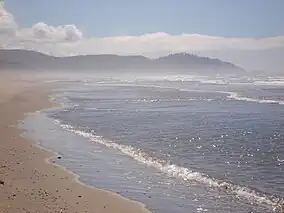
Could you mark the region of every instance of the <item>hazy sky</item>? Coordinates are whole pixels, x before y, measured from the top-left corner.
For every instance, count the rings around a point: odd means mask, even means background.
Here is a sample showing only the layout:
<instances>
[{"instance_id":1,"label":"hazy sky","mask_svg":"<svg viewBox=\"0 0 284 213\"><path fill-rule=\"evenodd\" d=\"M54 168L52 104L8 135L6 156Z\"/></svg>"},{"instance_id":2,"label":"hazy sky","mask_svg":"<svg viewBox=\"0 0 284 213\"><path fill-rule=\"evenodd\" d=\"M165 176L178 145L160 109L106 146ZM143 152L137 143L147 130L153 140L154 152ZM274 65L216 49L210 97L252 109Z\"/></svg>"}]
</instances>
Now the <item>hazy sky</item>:
<instances>
[{"instance_id":1,"label":"hazy sky","mask_svg":"<svg viewBox=\"0 0 284 213\"><path fill-rule=\"evenodd\" d=\"M6 9L13 13L18 24L22 27L28 27L38 22L43 22L47 24L56 26L60 25L73 24L90 36L140 35L145 33L164 32L171 34L191 33L218 36L229 36L262 37L284 35L284 0L139 0L37 0L5 0Z\"/></svg>"},{"instance_id":2,"label":"hazy sky","mask_svg":"<svg viewBox=\"0 0 284 213\"><path fill-rule=\"evenodd\" d=\"M284 53L284 0L143 0L139 1L135 0L5 0L5 7L0 7L0 48L17 48L34 50L58 56L85 54L99 54L144 55L150 57L157 57L177 52L187 52L219 57L250 69L274 69L283 70L284 64L282 57Z\"/></svg>"}]
</instances>

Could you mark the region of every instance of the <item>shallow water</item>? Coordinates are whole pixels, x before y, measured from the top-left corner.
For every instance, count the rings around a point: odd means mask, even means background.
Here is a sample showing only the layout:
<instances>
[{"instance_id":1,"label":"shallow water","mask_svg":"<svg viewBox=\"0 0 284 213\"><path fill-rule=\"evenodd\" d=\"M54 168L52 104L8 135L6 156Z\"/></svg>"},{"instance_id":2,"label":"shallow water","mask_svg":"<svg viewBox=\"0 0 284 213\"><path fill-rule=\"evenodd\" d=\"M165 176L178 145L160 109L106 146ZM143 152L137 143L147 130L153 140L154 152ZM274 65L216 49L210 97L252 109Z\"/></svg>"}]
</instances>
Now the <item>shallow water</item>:
<instances>
[{"instance_id":1,"label":"shallow water","mask_svg":"<svg viewBox=\"0 0 284 213\"><path fill-rule=\"evenodd\" d=\"M234 79L204 79L200 77L167 78L166 80L157 78L135 80L131 79L88 79L60 81L61 88L55 91L54 99L67 107L48 110L44 112L29 115L24 122L27 136L37 140L43 146L58 152L65 157L59 163L81 176L81 182L118 192L127 197L143 202L154 212L163 213L184 212L265 212L278 211L283 206L284 188L284 86L277 81L276 85L269 79L252 80Z\"/></svg>"}]
</instances>

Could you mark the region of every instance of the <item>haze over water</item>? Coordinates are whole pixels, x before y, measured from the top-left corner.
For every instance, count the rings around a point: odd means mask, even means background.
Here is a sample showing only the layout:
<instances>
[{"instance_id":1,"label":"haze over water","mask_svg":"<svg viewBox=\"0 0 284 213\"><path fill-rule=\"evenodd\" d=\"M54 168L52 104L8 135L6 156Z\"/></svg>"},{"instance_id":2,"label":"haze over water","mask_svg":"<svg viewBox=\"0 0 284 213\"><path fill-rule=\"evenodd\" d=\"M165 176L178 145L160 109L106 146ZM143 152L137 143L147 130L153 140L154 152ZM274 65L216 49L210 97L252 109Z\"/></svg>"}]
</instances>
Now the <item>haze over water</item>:
<instances>
[{"instance_id":1,"label":"haze over water","mask_svg":"<svg viewBox=\"0 0 284 213\"><path fill-rule=\"evenodd\" d=\"M31 114L24 123L28 136L40 140L40 144L63 155L63 160L59 163L81 176L80 180L85 183L119 192L125 196L145 203L154 213L191 212L260 212L283 211L284 185L284 78L264 78L231 78L196 76L169 76L135 77L83 77L57 81L61 89L56 89L53 97L58 103L63 103L64 107L52 109L41 113Z\"/></svg>"}]
</instances>

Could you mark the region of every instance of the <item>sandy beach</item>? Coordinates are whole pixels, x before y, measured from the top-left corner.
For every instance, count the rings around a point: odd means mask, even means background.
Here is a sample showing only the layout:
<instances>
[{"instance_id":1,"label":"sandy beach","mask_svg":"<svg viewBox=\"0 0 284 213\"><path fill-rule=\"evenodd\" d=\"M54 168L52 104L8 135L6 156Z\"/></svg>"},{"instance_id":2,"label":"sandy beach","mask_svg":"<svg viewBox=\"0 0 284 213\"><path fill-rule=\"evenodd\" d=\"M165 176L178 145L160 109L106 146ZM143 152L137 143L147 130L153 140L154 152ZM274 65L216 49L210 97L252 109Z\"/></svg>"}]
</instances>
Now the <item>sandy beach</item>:
<instances>
[{"instance_id":1,"label":"sandy beach","mask_svg":"<svg viewBox=\"0 0 284 213\"><path fill-rule=\"evenodd\" d=\"M45 159L53 155L37 147L34 142L29 141L21 136L21 130L17 129L16 125L19 120L23 119L25 113L34 111L52 106L48 99L48 90L42 87L39 82L28 81L20 78L15 74L13 75L1 73L0 84L0 186L0 213L57 213L55 212L86 213L113 213L133 213L148 212L141 204L124 198L117 194L86 186L74 181L74 175L62 169L56 165L45 163Z\"/></svg>"}]
</instances>

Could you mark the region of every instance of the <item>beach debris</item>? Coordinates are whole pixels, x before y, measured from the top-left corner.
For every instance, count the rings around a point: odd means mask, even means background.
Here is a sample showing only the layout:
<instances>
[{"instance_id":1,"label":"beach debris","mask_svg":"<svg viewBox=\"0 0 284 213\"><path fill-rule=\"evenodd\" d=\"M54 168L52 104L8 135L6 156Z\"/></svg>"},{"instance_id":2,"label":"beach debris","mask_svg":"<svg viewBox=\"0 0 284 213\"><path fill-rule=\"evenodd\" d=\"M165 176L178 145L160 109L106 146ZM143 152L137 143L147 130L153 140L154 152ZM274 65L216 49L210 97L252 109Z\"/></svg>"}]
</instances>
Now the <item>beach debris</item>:
<instances>
[{"instance_id":1,"label":"beach debris","mask_svg":"<svg viewBox=\"0 0 284 213\"><path fill-rule=\"evenodd\" d=\"M83 196L80 195L77 197L81 198Z\"/></svg>"},{"instance_id":2,"label":"beach debris","mask_svg":"<svg viewBox=\"0 0 284 213\"><path fill-rule=\"evenodd\" d=\"M4 181L0 180L0 185L4 185Z\"/></svg>"},{"instance_id":3,"label":"beach debris","mask_svg":"<svg viewBox=\"0 0 284 213\"><path fill-rule=\"evenodd\" d=\"M57 159L62 159L62 156L58 156Z\"/></svg>"}]
</instances>

